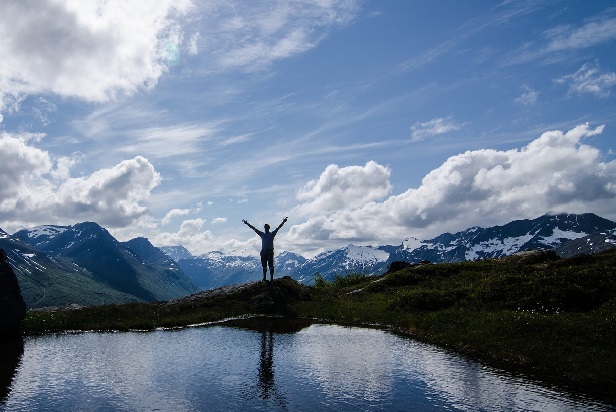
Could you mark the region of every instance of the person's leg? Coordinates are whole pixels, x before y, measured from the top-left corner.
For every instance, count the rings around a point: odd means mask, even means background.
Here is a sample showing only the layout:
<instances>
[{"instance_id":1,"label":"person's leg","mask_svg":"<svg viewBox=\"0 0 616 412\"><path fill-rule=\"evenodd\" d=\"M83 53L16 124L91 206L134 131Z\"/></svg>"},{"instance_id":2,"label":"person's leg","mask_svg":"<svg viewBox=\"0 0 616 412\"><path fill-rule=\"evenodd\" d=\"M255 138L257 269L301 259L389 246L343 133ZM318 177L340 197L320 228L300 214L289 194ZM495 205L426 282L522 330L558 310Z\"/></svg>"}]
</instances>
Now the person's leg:
<instances>
[{"instance_id":1,"label":"person's leg","mask_svg":"<svg viewBox=\"0 0 616 412\"><path fill-rule=\"evenodd\" d=\"M263 281L266 281L267 267L267 256L262 250L261 255L261 261L263 273Z\"/></svg>"},{"instance_id":2,"label":"person's leg","mask_svg":"<svg viewBox=\"0 0 616 412\"><path fill-rule=\"evenodd\" d=\"M274 275L274 258L273 260L274 255L273 251L268 251L267 261L270 271L270 280L273 281Z\"/></svg>"}]
</instances>

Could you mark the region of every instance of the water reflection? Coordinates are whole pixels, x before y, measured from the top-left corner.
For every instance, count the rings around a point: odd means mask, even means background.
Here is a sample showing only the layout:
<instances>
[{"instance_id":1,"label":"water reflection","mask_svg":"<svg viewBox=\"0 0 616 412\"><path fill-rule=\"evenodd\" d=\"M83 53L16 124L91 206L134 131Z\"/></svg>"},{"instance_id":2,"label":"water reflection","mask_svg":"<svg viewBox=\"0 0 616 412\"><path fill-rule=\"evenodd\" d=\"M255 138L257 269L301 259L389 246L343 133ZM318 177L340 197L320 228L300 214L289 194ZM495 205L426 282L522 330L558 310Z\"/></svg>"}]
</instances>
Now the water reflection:
<instances>
[{"instance_id":1,"label":"water reflection","mask_svg":"<svg viewBox=\"0 0 616 412\"><path fill-rule=\"evenodd\" d=\"M259 393L259 397L263 400L273 399L281 410L288 410L288 406L285 397L276 385L274 369L274 342L276 334L291 334L296 333L305 328L310 326L312 322L300 319L292 319L268 317L252 317L254 318L241 319L230 321L225 323L226 326L260 332L260 356L259 358L257 388Z\"/></svg>"},{"instance_id":2,"label":"water reflection","mask_svg":"<svg viewBox=\"0 0 616 412\"><path fill-rule=\"evenodd\" d=\"M293 411L419 410L426 411L558 411L581 410L614 411L612 406L590 400L576 399L565 393L547 389L418 342L378 330L317 324L308 327L306 322L285 322L263 318L234 322L233 327L217 325L210 327L143 333L89 333L70 335L55 335L27 338L23 347L16 352L9 370L9 393L0 405L0 411L56 411L79 410L117 411L155 410L164 411L244 410Z\"/></svg>"},{"instance_id":3,"label":"water reflection","mask_svg":"<svg viewBox=\"0 0 616 412\"><path fill-rule=\"evenodd\" d=\"M0 341L0 404L2 404L8 396L11 389L11 385L21 359L24 349L24 343L22 337L17 337Z\"/></svg>"},{"instance_id":4,"label":"water reflection","mask_svg":"<svg viewBox=\"0 0 616 412\"><path fill-rule=\"evenodd\" d=\"M258 371L259 382L258 386L261 392L261 399L267 399L276 392L274 377L273 360L273 355L274 341L273 332L269 331L263 331L261 334L261 346L260 361Z\"/></svg>"}]
</instances>

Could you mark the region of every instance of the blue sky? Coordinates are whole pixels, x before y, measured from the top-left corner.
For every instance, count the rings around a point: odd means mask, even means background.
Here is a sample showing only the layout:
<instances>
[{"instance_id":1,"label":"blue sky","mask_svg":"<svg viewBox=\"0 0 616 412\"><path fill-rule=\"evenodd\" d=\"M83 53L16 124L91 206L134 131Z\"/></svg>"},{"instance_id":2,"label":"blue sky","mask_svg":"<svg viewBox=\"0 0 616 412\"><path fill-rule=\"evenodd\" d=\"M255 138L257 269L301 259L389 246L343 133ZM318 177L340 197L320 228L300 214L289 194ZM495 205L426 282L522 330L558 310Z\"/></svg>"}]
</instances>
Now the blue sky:
<instances>
[{"instance_id":1,"label":"blue sky","mask_svg":"<svg viewBox=\"0 0 616 412\"><path fill-rule=\"evenodd\" d=\"M357 0L249 1L21 1L0 1L0 227L11 233L23 227L96 221L121 240L146 235L157 246L182 244L194 253L258 248L258 238L240 222L244 217L257 226L290 220L277 237L277 248L310 255L350 244L399 244L408 236L424 239L474 226L489 226L550 213L593 213L616 220L615 99L616 83L616 5L611 1L363 1Z\"/></svg>"}]
</instances>

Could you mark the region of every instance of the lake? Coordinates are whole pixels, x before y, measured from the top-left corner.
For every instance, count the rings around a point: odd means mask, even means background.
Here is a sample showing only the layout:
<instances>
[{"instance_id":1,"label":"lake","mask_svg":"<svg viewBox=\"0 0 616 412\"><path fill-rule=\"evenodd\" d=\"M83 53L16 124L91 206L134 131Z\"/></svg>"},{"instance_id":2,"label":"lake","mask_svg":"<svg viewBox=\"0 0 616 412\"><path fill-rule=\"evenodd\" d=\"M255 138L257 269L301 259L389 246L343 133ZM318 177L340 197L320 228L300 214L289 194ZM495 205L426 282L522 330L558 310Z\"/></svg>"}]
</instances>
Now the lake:
<instances>
[{"instance_id":1,"label":"lake","mask_svg":"<svg viewBox=\"0 0 616 412\"><path fill-rule=\"evenodd\" d=\"M589 399L542 386L431 346L381 330L325 324L308 324L300 321L286 322L281 319L259 318L222 325L147 332L61 334L27 338L13 350L3 351L0 411L237 411L241 410L272 411L443 411L561 411L580 410L615 411L614 407Z\"/></svg>"}]
</instances>

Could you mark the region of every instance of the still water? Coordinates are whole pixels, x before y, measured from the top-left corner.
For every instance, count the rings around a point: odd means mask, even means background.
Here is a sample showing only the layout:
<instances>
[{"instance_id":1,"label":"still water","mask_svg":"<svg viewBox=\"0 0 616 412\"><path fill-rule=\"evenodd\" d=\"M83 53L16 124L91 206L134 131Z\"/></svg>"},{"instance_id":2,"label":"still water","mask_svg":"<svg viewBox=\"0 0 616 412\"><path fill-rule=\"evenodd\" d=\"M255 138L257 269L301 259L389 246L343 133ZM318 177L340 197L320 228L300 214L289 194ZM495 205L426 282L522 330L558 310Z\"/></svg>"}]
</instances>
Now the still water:
<instances>
[{"instance_id":1,"label":"still water","mask_svg":"<svg viewBox=\"0 0 616 412\"><path fill-rule=\"evenodd\" d=\"M90 333L53 335L26 339L0 398L0 411L318 411L322 410L341 411L525 411L616 410L610 406L541 387L523 379L510 376L434 347L379 330L319 324L283 324L273 319L262 319L229 326L224 325L142 333Z\"/></svg>"}]
</instances>

